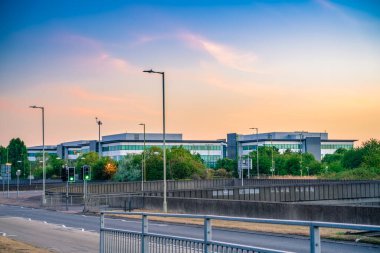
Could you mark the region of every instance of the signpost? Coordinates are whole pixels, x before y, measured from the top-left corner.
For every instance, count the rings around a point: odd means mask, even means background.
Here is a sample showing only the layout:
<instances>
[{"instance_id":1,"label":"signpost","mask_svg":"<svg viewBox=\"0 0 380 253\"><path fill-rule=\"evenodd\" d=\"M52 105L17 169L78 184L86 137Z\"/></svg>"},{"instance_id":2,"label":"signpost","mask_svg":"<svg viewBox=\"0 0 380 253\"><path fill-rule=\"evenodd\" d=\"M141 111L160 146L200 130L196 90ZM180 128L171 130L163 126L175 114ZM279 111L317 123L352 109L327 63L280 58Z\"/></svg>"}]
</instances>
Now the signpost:
<instances>
[{"instance_id":1,"label":"signpost","mask_svg":"<svg viewBox=\"0 0 380 253\"><path fill-rule=\"evenodd\" d=\"M11 175L11 163L6 163L5 168L5 174L7 178L7 198L9 198L9 186Z\"/></svg>"},{"instance_id":2,"label":"signpost","mask_svg":"<svg viewBox=\"0 0 380 253\"><path fill-rule=\"evenodd\" d=\"M17 170L16 172L17 180L17 199L19 196L19 177L21 174L21 170Z\"/></svg>"},{"instance_id":3,"label":"signpost","mask_svg":"<svg viewBox=\"0 0 380 253\"><path fill-rule=\"evenodd\" d=\"M243 156L239 158L238 168L240 173L241 179L241 185L244 186L244 182L243 180L244 174L244 170L247 170L247 178L250 178L250 171L252 167L252 159L249 158L249 156Z\"/></svg>"}]
</instances>

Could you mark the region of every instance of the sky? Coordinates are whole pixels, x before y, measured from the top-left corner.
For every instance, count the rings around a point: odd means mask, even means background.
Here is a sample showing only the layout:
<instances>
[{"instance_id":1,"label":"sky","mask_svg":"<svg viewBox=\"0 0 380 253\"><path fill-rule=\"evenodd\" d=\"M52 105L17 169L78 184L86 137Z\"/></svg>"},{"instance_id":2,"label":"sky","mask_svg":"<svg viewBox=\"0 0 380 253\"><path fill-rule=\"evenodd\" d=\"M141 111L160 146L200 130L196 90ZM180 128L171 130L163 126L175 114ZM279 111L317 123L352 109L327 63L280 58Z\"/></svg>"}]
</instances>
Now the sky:
<instances>
[{"instance_id":1,"label":"sky","mask_svg":"<svg viewBox=\"0 0 380 253\"><path fill-rule=\"evenodd\" d=\"M42 145L41 110L28 108L32 105L43 106L45 110L45 145L54 145L67 141L97 139L99 129L94 117L102 120L101 135L107 135L126 132L132 133L143 132L139 123L145 123L147 132L162 133L162 75L141 72L150 69L165 72L166 133L183 133L183 139L211 140L225 138L227 133L250 134L252 127L259 127L259 132L290 131L328 132L331 139L357 139L359 144L371 138L380 139L380 1L342 1L317 0L311 1L250 1L246 0L224 1L163 1L35 0L2 0L0 4L0 145L7 146L10 139L19 137L29 146Z\"/></svg>"}]
</instances>

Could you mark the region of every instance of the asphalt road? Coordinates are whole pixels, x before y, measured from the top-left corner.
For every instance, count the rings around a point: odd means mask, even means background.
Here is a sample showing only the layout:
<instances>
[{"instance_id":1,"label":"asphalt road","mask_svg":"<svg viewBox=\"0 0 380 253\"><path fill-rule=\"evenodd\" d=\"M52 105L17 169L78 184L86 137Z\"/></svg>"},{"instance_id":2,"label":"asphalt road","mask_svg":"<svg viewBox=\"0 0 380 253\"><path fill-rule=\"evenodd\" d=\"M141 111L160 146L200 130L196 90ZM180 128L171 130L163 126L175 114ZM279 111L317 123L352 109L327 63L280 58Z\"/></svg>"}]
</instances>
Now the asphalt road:
<instances>
[{"instance_id":1,"label":"asphalt road","mask_svg":"<svg viewBox=\"0 0 380 253\"><path fill-rule=\"evenodd\" d=\"M98 252L98 247L99 217L38 209L16 206L0 205L0 232L15 235L18 239L26 241L38 246L54 248L60 252ZM217 229L213 229L213 239L215 240L266 248L290 251L295 252L309 252L309 239L301 236L288 236L273 234ZM149 226L149 232L163 234L196 238L203 238L203 228L196 226L168 224L150 221ZM380 252L380 246L360 243L341 242L337 242L329 240L322 240L322 252L329 253L347 252L348 253L367 253ZM107 227L137 231L141 231L141 221L130 219L119 219L107 218L105 222ZM29 233L27 240L23 239L28 228L36 233ZM75 244L80 244L82 248L88 249L86 251L75 248ZM71 235L75 234L77 236L71 237L61 231L71 231ZM49 234L48 238L44 239L44 235L42 231ZM9 217L19 217L25 219L15 219ZM67 251L62 251L63 246ZM88 233L85 237L84 232Z\"/></svg>"}]
</instances>

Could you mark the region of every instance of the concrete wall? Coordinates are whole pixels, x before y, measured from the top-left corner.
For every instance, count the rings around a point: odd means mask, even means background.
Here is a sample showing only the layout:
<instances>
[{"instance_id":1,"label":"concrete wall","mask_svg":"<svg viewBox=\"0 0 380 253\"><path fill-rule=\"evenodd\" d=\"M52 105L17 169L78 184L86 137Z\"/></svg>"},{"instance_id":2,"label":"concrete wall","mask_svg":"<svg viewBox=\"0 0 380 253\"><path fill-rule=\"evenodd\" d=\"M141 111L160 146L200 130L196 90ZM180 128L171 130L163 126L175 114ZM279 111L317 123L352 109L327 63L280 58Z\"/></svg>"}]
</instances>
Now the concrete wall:
<instances>
[{"instance_id":1,"label":"concrete wall","mask_svg":"<svg viewBox=\"0 0 380 253\"><path fill-rule=\"evenodd\" d=\"M177 213L200 214L243 217L298 220L335 222L345 223L380 225L380 207L350 206L314 205L287 203L256 202L250 201L223 200L201 199L168 198L168 208L169 212ZM163 201L161 197L132 197L131 208L142 208L150 210L161 210ZM126 203L129 197L119 197L112 200L108 200L109 207L125 209Z\"/></svg>"}]
</instances>

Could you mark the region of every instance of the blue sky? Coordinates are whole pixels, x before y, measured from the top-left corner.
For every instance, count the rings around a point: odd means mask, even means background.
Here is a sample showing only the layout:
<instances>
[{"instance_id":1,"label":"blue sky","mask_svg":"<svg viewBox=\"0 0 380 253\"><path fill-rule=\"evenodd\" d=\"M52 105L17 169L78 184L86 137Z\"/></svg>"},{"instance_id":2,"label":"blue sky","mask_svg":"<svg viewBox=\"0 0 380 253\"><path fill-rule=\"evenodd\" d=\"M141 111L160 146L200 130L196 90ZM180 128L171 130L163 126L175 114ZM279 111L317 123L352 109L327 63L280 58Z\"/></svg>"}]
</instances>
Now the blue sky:
<instances>
[{"instance_id":1,"label":"blue sky","mask_svg":"<svg viewBox=\"0 0 380 253\"><path fill-rule=\"evenodd\" d=\"M259 127L261 132L305 130L329 132L331 137L365 140L372 137L380 138L378 129L380 108L378 97L380 90L380 2L374 1L143 1L36 1L1 1L0 6L0 117L8 120L0 122L0 145L6 145L12 137L22 137L28 145L39 145L39 115L27 107L32 104L45 105L47 113L47 143L53 144L76 139L94 139L96 135L95 115L104 121L104 134L142 131L137 123L146 122L148 131L161 132L161 93L159 77L143 75L142 70L152 68L167 73L167 85L168 131L184 133L185 138L206 139L224 138L227 132L247 133L250 127Z\"/></svg>"}]
</instances>

